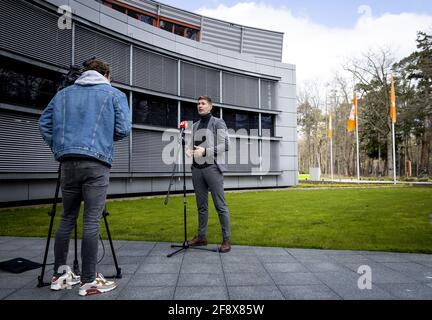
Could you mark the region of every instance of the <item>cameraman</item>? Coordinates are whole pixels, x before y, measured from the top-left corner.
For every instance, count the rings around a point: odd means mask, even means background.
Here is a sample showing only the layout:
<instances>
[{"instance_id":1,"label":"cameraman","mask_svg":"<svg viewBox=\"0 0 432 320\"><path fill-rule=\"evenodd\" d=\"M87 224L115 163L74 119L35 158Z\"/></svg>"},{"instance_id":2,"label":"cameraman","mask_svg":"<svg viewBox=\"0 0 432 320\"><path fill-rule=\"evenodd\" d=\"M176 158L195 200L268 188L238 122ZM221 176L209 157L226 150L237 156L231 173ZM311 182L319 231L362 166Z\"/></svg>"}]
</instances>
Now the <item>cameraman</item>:
<instances>
[{"instance_id":1,"label":"cameraman","mask_svg":"<svg viewBox=\"0 0 432 320\"><path fill-rule=\"evenodd\" d=\"M58 92L48 105L42 114L39 121L39 128L44 140L49 146L54 154L55 159L61 163L61 187L63 203L63 209L61 219L56 232L54 251L55 256L54 273L51 284L51 289L56 290L64 289L66 283L71 286L80 282L79 295L83 296L111 291L116 288L115 282L106 280L100 273L96 273L100 220L104 209L111 167L114 155L114 147L113 142L124 138L129 135L131 128L131 118L127 99L125 94L111 86L111 71L109 65L100 60L92 59L84 64L84 71L74 84ZM68 254L70 233L74 227L78 216L82 199L84 201L83 230L81 251L82 259L82 273L81 278L70 272L66 274L58 273L60 266L65 265Z\"/></svg>"}]
</instances>

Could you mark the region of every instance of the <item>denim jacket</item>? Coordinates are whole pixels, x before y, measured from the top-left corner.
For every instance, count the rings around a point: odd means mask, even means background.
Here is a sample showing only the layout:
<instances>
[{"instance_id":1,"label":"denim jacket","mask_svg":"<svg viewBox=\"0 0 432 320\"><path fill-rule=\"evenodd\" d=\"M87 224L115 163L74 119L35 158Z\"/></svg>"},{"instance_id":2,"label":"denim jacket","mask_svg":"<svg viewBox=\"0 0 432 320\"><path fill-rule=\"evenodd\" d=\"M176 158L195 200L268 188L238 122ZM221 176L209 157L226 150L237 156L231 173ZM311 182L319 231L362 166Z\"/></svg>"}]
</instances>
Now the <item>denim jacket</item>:
<instances>
[{"instance_id":1,"label":"denim jacket","mask_svg":"<svg viewBox=\"0 0 432 320\"><path fill-rule=\"evenodd\" d=\"M111 165L114 157L114 141L120 140L129 135L131 128L131 120L128 102L126 95L117 89L112 87L106 78L96 71L85 71L74 84L58 92L44 110L39 120L39 127L41 135L52 151L56 160L68 154L89 156Z\"/></svg>"}]
</instances>

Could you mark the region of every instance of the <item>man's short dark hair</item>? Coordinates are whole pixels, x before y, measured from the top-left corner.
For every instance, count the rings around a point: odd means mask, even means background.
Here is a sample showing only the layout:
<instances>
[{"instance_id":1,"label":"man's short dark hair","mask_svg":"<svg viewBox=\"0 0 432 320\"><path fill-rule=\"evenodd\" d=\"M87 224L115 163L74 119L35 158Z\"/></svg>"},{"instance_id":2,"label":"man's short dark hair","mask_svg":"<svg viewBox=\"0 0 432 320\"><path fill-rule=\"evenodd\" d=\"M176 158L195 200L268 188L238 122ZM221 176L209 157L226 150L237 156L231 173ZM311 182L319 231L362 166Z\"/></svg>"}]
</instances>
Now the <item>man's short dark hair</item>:
<instances>
[{"instance_id":1,"label":"man's short dark hair","mask_svg":"<svg viewBox=\"0 0 432 320\"><path fill-rule=\"evenodd\" d=\"M212 99L208 96L202 95L204 96L199 96L197 100L197 101L204 100L208 102L208 104L212 106Z\"/></svg>"},{"instance_id":2,"label":"man's short dark hair","mask_svg":"<svg viewBox=\"0 0 432 320\"><path fill-rule=\"evenodd\" d=\"M82 71L86 71L93 70L98 72L102 75L111 74L111 69L109 65L103 61L98 59L92 59L94 60L90 60L84 67L84 70Z\"/></svg>"}]
</instances>

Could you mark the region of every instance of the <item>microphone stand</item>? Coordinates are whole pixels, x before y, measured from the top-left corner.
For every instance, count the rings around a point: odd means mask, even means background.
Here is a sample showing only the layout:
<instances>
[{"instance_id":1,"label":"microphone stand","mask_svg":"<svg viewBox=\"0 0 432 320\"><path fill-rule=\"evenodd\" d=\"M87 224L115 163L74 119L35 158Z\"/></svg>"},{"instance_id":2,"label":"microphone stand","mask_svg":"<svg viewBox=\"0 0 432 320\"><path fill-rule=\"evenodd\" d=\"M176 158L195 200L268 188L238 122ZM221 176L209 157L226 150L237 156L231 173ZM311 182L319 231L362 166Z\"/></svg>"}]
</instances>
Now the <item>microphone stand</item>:
<instances>
[{"instance_id":1,"label":"microphone stand","mask_svg":"<svg viewBox=\"0 0 432 320\"><path fill-rule=\"evenodd\" d=\"M182 245L171 245L172 248L181 248L167 255L168 258L184 250L189 249L193 249L204 250L213 252L217 252L217 249L213 249L196 247L190 245L187 239L187 211L186 188L186 169L185 164L186 160L185 155L185 128L181 128L180 136L181 140L181 146L179 143L179 149L182 145L182 157L183 161L182 165L183 173L183 203L184 225L184 240ZM173 170L171 175L170 182L167 194L165 198L164 204L167 205L170 191L172 185L175 172L177 165L178 164L174 163Z\"/></svg>"}]
</instances>

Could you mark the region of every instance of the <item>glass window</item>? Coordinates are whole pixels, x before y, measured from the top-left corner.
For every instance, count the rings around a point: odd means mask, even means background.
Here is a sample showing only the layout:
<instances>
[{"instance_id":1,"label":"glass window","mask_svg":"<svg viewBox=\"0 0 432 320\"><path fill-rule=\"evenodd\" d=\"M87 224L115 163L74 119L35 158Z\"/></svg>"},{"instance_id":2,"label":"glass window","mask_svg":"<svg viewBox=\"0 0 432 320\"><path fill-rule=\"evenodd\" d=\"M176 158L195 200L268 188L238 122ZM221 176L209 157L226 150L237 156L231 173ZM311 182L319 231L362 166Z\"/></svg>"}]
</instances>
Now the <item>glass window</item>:
<instances>
[{"instance_id":1,"label":"glass window","mask_svg":"<svg viewBox=\"0 0 432 320\"><path fill-rule=\"evenodd\" d=\"M111 5L112 9L113 9L120 12L125 14L126 12L126 8L125 8L121 6L115 5L117 4L113 4Z\"/></svg>"},{"instance_id":2,"label":"glass window","mask_svg":"<svg viewBox=\"0 0 432 320\"><path fill-rule=\"evenodd\" d=\"M128 15L133 18L137 19L143 22L148 24L153 25L154 19L153 17L143 14L137 12L129 9L128 11Z\"/></svg>"},{"instance_id":3,"label":"glass window","mask_svg":"<svg viewBox=\"0 0 432 320\"><path fill-rule=\"evenodd\" d=\"M160 28L170 32L173 32L173 23L162 20L160 20Z\"/></svg>"},{"instance_id":4,"label":"glass window","mask_svg":"<svg viewBox=\"0 0 432 320\"><path fill-rule=\"evenodd\" d=\"M200 118L200 117L197 110L197 104L195 103L186 102L182 101L181 104L181 120L187 121L191 121L195 122L201 119ZM212 115L216 117L220 117L220 108L218 107L213 106L212 111L211 110Z\"/></svg>"},{"instance_id":5,"label":"glass window","mask_svg":"<svg viewBox=\"0 0 432 320\"><path fill-rule=\"evenodd\" d=\"M138 19L143 22L148 24L153 25L154 23L154 18L150 16L142 14L140 14Z\"/></svg>"},{"instance_id":6,"label":"glass window","mask_svg":"<svg viewBox=\"0 0 432 320\"><path fill-rule=\"evenodd\" d=\"M60 73L4 57L0 58L0 102L28 107L32 107L40 109L44 109L56 93L58 88L61 84L62 74Z\"/></svg>"},{"instance_id":7,"label":"glass window","mask_svg":"<svg viewBox=\"0 0 432 320\"><path fill-rule=\"evenodd\" d=\"M184 28L186 29L185 36L186 37L193 40L198 40L198 31L194 29L190 28Z\"/></svg>"},{"instance_id":8,"label":"glass window","mask_svg":"<svg viewBox=\"0 0 432 320\"><path fill-rule=\"evenodd\" d=\"M266 129L270 130L270 136L274 136L274 115L270 114L261 114L261 126L262 130ZM265 136L264 133L263 135Z\"/></svg>"},{"instance_id":9,"label":"glass window","mask_svg":"<svg viewBox=\"0 0 432 320\"><path fill-rule=\"evenodd\" d=\"M228 109L224 109L223 114L223 118L225 121L228 128L236 131L240 129L246 129L249 134L251 129L255 129L258 130L259 126L259 117L258 113L255 113L243 111Z\"/></svg>"},{"instance_id":10,"label":"glass window","mask_svg":"<svg viewBox=\"0 0 432 320\"><path fill-rule=\"evenodd\" d=\"M133 122L137 124L142 124L163 127L169 127L176 128L178 125L178 120L177 101L135 92L133 94Z\"/></svg>"},{"instance_id":11,"label":"glass window","mask_svg":"<svg viewBox=\"0 0 432 320\"><path fill-rule=\"evenodd\" d=\"M175 24L177 25L174 25L174 33L181 36L185 36L185 29L187 29L183 26L179 25Z\"/></svg>"},{"instance_id":12,"label":"glass window","mask_svg":"<svg viewBox=\"0 0 432 320\"><path fill-rule=\"evenodd\" d=\"M133 17L131 18L139 19L139 13L138 13L134 11L129 9L128 12L128 16Z\"/></svg>"}]
</instances>

